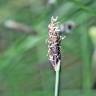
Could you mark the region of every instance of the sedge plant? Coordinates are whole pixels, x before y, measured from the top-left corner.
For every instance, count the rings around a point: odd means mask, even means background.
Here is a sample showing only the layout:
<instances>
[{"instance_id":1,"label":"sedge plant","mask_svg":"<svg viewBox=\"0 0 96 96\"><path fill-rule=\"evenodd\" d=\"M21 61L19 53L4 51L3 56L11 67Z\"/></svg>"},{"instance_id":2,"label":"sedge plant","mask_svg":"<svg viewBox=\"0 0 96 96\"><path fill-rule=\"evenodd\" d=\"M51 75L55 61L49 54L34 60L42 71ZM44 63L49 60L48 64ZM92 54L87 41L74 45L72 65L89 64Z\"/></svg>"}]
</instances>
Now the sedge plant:
<instances>
[{"instance_id":1,"label":"sedge plant","mask_svg":"<svg viewBox=\"0 0 96 96\"><path fill-rule=\"evenodd\" d=\"M58 93L59 89L58 91L59 87L59 81L60 69L61 57L61 53L60 49L61 39L62 39L59 33L60 31L59 22L57 22L57 16L56 18L52 17L51 20L50 24L48 26L48 54L49 60L56 74L55 83L55 96L56 96L60 95Z\"/></svg>"}]
</instances>

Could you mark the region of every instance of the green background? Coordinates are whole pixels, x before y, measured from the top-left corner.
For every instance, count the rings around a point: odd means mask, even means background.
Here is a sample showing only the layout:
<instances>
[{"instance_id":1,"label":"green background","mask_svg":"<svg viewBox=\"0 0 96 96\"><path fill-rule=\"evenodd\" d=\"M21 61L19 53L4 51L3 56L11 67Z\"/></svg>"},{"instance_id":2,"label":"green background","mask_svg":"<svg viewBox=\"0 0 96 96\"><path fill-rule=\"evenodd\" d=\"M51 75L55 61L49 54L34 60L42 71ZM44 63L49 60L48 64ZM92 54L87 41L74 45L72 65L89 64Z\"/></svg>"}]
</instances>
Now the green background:
<instances>
[{"instance_id":1,"label":"green background","mask_svg":"<svg viewBox=\"0 0 96 96\"><path fill-rule=\"evenodd\" d=\"M64 40L62 40L61 48L62 58L61 66L60 81L60 92L59 90L60 96L96 96L95 92L92 88L93 84L91 76L92 76L91 72L92 68L91 69L92 64L91 61L93 49L94 46L88 33L91 26L96 25L96 0L58 0L52 5L48 4L48 0L0 0L0 96L53 96L54 94L55 73L51 66L51 65L48 60L47 53L48 50L46 41L48 37L48 25L50 21L51 16L58 16L59 18L60 23L63 23L70 20L76 23L77 27L68 34ZM33 32L28 33L26 32L19 31L12 29L6 28L6 26L4 25L7 20L12 20L31 27L34 31L35 29L36 34L33 34Z\"/></svg>"}]
</instances>

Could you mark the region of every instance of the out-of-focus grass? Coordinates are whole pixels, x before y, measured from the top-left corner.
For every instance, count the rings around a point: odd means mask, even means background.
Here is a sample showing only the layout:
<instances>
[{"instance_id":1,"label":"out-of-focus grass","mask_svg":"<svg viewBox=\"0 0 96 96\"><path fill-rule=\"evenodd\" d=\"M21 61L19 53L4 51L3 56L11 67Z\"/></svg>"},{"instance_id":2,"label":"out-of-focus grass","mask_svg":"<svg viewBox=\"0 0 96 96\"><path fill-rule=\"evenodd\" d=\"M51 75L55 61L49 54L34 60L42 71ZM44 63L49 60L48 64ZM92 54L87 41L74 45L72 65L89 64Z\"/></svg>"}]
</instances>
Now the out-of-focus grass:
<instances>
[{"instance_id":1,"label":"out-of-focus grass","mask_svg":"<svg viewBox=\"0 0 96 96\"><path fill-rule=\"evenodd\" d=\"M68 37L63 41L62 42L62 56L61 73L61 77L60 96L65 96L63 95L70 96L88 96L88 95L92 96L88 91L92 85L90 79L90 63L92 47L88 36L88 27L90 26L90 22L96 20L96 1L94 0L58 0L57 4L53 6L47 6L46 2L44 2L44 0L37 1L39 0L8 0L9 1L4 0L4 1L0 0L0 35L3 34L2 37L5 41L5 45L0 45L0 46L4 46L6 47L0 55L0 96L43 96L48 95L46 96L54 95L54 75L55 75L50 66L47 59L47 45L45 42L46 38L47 40L48 31L47 27L50 19L52 15L59 16L59 19L62 23L68 20L72 20L78 25ZM8 19L17 20L18 22L22 22L28 25L31 25L33 29L37 31L37 35L33 36L29 34L20 32L16 32L13 30L9 30L4 27L4 22ZM87 91L85 90L88 89Z\"/></svg>"}]
</instances>

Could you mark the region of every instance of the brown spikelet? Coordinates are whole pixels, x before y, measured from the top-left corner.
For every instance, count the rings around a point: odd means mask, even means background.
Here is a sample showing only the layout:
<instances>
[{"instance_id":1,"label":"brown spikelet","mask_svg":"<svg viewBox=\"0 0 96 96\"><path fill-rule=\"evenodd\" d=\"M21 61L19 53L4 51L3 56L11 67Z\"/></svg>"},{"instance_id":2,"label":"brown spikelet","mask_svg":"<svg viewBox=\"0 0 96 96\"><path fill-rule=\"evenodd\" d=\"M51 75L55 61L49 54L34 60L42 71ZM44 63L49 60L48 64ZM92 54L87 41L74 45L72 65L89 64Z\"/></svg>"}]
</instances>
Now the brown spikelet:
<instances>
[{"instance_id":1,"label":"brown spikelet","mask_svg":"<svg viewBox=\"0 0 96 96\"><path fill-rule=\"evenodd\" d=\"M51 20L51 22L48 27L49 30L47 31L49 31L48 36L49 34L48 39L48 52L49 60L53 67L56 72L57 68L58 64L60 64L61 58L60 46L61 40L59 32L60 31L59 26L57 21L57 17L55 18L52 17Z\"/></svg>"}]
</instances>

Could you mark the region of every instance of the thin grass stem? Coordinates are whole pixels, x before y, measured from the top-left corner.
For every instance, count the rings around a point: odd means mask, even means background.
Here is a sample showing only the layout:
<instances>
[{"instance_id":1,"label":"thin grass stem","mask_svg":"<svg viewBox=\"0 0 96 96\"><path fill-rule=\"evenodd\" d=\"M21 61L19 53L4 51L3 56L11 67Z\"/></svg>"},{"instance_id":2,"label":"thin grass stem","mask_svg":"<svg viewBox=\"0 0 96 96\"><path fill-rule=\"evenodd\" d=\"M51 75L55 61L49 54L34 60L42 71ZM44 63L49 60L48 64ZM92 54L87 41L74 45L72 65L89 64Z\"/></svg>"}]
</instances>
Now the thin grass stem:
<instances>
[{"instance_id":1,"label":"thin grass stem","mask_svg":"<svg viewBox=\"0 0 96 96\"><path fill-rule=\"evenodd\" d=\"M55 72L55 96L59 96L59 82L60 70L60 61L58 65L57 67L58 67L56 71Z\"/></svg>"}]
</instances>

